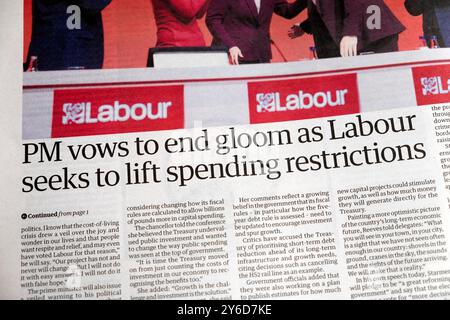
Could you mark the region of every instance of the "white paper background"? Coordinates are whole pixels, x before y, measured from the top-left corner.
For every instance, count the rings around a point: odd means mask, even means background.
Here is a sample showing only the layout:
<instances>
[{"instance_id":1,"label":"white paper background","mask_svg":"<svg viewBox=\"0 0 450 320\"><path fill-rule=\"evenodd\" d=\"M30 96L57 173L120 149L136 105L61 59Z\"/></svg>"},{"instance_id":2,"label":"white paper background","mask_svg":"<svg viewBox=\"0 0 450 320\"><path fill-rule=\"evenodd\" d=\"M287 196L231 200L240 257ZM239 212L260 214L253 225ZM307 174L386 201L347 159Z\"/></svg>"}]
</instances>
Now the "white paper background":
<instances>
[{"instance_id":1,"label":"white paper background","mask_svg":"<svg viewBox=\"0 0 450 320\"><path fill-rule=\"evenodd\" d=\"M20 197L20 174L17 170L20 162L21 124L22 67L23 45L23 1L0 0L0 106L1 110L0 123L1 132L0 137L0 237L0 299L8 299L19 298L19 292L17 286L19 265L15 256L5 254L5 249L16 245L17 239L11 237L11 230L7 229L9 225L16 225L21 204L16 202Z\"/></svg>"}]
</instances>

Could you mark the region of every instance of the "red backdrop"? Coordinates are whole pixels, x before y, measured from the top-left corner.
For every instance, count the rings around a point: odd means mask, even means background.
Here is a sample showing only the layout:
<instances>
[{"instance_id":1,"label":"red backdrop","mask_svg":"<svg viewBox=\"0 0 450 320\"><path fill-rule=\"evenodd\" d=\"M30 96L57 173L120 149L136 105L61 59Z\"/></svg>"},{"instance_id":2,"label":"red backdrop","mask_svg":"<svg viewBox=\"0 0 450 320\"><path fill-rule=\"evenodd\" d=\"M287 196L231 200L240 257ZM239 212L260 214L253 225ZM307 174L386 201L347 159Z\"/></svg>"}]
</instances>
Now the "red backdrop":
<instances>
[{"instance_id":1,"label":"red backdrop","mask_svg":"<svg viewBox=\"0 0 450 320\"><path fill-rule=\"evenodd\" d=\"M150 0L114 0L103 12L105 35L105 68L123 68L146 67L148 48L154 46L156 39L155 24ZM272 37L284 53L288 60L293 61L310 57L308 49L312 44L312 39L309 35L298 39L290 40L287 35L287 31L293 23L303 21L307 12L290 21L275 16L272 25ZM384 0L408 29L400 35L400 50L413 50L419 45L418 36L422 34L420 17L412 17L405 11L402 0ZM24 57L26 56L31 36L31 0L24 0L25 7L24 14ZM201 21L201 27L208 43L210 42L211 37L203 21ZM282 61L281 55L273 48L275 62Z\"/></svg>"}]
</instances>

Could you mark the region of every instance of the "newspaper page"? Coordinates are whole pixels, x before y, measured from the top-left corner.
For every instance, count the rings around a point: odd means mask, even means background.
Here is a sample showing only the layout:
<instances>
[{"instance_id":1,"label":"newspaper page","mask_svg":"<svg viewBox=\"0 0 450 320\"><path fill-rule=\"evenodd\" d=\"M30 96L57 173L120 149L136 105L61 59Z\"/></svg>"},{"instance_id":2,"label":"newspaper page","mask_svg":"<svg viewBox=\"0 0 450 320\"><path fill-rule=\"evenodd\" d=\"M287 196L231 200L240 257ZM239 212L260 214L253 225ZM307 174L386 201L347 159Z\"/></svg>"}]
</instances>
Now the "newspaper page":
<instances>
[{"instance_id":1,"label":"newspaper page","mask_svg":"<svg viewBox=\"0 0 450 320\"><path fill-rule=\"evenodd\" d=\"M334 0L260 1L247 0L149 1L62 1L26 0L14 4L1 2L4 29L13 32L1 35L2 98L8 108L2 123L1 235L0 297L4 299L45 300L311 300L399 300L448 299L450 295L449 229L450 191L450 58L449 1ZM226 305L224 310L200 309L207 318L211 312L234 315L270 313L270 309ZM179 308L177 315L192 315L195 309Z\"/></svg>"}]
</instances>

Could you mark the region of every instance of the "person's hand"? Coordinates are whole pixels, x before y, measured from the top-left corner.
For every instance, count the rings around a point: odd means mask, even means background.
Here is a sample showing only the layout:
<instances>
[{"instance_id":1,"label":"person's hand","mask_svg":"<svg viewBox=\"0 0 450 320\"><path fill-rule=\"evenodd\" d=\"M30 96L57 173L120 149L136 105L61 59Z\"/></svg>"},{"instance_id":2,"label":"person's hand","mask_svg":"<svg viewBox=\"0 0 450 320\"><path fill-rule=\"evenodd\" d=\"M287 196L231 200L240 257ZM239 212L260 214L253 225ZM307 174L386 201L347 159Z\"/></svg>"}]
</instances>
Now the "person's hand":
<instances>
[{"instance_id":1,"label":"person's hand","mask_svg":"<svg viewBox=\"0 0 450 320\"><path fill-rule=\"evenodd\" d=\"M294 39L302 36L306 33L305 32L301 27L300 24L296 24L291 27L291 28L288 32L288 34L289 38Z\"/></svg>"},{"instance_id":2,"label":"person's hand","mask_svg":"<svg viewBox=\"0 0 450 320\"><path fill-rule=\"evenodd\" d=\"M243 58L244 56L243 57L241 50L240 51L239 47L236 46L231 48L230 47L229 51L231 62L234 65L239 65L239 58Z\"/></svg>"},{"instance_id":3,"label":"person's hand","mask_svg":"<svg viewBox=\"0 0 450 320\"><path fill-rule=\"evenodd\" d=\"M357 55L357 51L358 39L356 36L344 36L341 41L340 46L340 52L342 57L348 57L355 56Z\"/></svg>"}]
</instances>

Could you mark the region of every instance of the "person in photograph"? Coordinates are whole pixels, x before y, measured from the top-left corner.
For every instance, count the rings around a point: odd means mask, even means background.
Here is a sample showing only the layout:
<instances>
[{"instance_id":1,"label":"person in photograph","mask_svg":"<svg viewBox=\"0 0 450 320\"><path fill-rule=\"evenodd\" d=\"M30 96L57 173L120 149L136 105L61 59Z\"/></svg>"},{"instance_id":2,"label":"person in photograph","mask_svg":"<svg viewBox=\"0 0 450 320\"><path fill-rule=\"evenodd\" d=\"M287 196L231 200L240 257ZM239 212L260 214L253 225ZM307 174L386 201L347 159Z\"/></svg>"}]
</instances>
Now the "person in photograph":
<instances>
[{"instance_id":1,"label":"person in photograph","mask_svg":"<svg viewBox=\"0 0 450 320\"><path fill-rule=\"evenodd\" d=\"M301 0L290 3L285 0L212 0L208 9L206 19L207 26L213 36L212 46L225 47L229 50L230 59L233 64L252 63L269 63L272 57L271 48L270 28L272 17L274 13L284 18L291 19L295 17L305 8Z\"/></svg>"},{"instance_id":2,"label":"person in photograph","mask_svg":"<svg viewBox=\"0 0 450 320\"><path fill-rule=\"evenodd\" d=\"M406 29L382 0L303 0L302 2L308 9L308 19L301 23L293 26L289 33L290 38L296 38L306 33L313 35L318 58L326 58L355 56L362 53L381 53L399 51L398 42L399 34Z\"/></svg>"},{"instance_id":3,"label":"person in photograph","mask_svg":"<svg viewBox=\"0 0 450 320\"><path fill-rule=\"evenodd\" d=\"M157 27L157 40L156 47L202 47L206 46L205 40L197 22L200 19L205 15L209 0L152 0L155 19Z\"/></svg>"},{"instance_id":4,"label":"person in photograph","mask_svg":"<svg viewBox=\"0 0 450 320\"><path fill-rule=\"evenodd\" d=\"M32 56L37 58L39 71L77 69L99 69L103 67L104 53L104 39L102 17L102 10L110 4L111 0L32 0L32 33L28 56L28 62Z\"/></svg>"},{"instance_id":5,"label":"person in photograph","mask_svg":"<svg viewBox=\"0 0 450 320\"><path fill-rule=\"evenodd\" d=\"M429 46L432 47L432 38L435 37L438 47L450 47L450 0L405 0L405 7L411 15L416 16L423 15L423 27L424 35Z\"/></svg>"}]
</instances>

